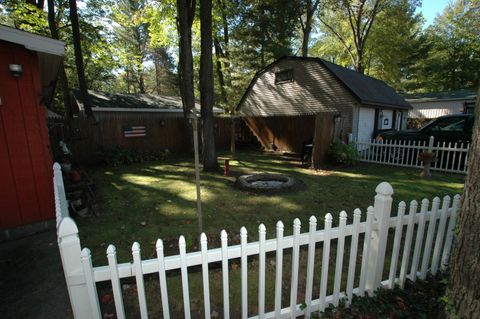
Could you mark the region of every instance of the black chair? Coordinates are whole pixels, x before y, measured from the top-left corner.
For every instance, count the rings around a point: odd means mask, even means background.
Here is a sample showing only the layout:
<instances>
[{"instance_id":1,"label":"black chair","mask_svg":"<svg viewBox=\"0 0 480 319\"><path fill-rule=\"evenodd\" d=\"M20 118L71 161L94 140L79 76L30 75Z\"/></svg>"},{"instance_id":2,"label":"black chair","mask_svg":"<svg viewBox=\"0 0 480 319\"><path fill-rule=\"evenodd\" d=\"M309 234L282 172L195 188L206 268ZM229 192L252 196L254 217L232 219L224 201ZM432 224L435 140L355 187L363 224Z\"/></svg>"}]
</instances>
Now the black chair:
<instances>
[{"instance_id":1,"label":"black chair","mask_svg":"<svg viewBox=\"0 0 480 319\"><path fill-rule=\"evenodd\" d=\"M311 161L313 146L313 138L307 140L302 143L302 147L301 156L302 165L310 163Z\"/></svg>"}]
</instances>

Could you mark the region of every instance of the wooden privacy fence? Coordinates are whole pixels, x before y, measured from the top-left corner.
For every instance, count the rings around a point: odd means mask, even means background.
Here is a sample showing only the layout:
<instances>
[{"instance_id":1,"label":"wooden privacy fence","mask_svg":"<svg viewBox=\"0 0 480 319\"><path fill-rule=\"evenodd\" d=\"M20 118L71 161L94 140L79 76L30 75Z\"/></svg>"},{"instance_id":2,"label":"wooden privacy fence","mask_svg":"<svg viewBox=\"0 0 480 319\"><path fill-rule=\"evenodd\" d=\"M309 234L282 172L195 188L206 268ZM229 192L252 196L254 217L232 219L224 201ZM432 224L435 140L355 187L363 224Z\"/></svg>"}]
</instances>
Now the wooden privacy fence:
<instances>
[{"instance_id":1,"label":"wooden privacy fence","mask_svg":"<svg viewBox=\"0 0 480 319\"><path fill-rule=\"evenodd\" d=\"M431 207L428 199L422 199L419 213L417 200L410 201L408 212L406 202L400 202L395 217L391 217L392 199L393 190L390 184L383 182L377 186L373 205L367 208L365 222L359 209L354 210L352 223L347 225L347 212L341 211L338 226L332 227L333 216L326 213L324 229L317 229L317 220L313 215L309 221L308 232L302 233L300 219L294 219L292 236L284 236L284 225L280 220L276 226L276 238L266 239L266 227L262 224L258 227L259 241L247 243L247 229L242 227L240 231L240 245L228 246L228 233L221 231L221 248L208 249L207 236L201 234L201 250L187 253L185 237L181 236L178 243L180 255L164 256L164 247L161 238L156 241L156 259L142 260L138 242L132 244L132 262L117 264L116 247L111 244L106 251L108 265L93 268L90 250L85 247L82 251L76 223L67 214L61 185L59 167L55 166L55 198L58 219L58 242L71 303L75 318L102 318L96 286L98 282L111 282L117 318L126 318L120 280L129 277L135 278L141 319L149 317L144 278L146 274L158 274L160 297L154 297L162 302L163 318L170 318L166 273L176 270L180 272L183 295L184 318L191 318L189 282L189 267L200 266L203 280L204 317L209 319L212 315L210 297L209 269L212 263L221 263L223 302L223 318L229 318L231 314L230 306L229 261L240 258L241 284L241 318L249 318L249 306L258 303L258 312L253 318L293 318L304 315L308 319L314 311L324 311L329 304L337 306L344 297L349 303L354 295L362 295L382 287L390 289L396 285L403 287L407 278L414 281L418 278L425 279L428 272L433 275L447 266L453 241L456 214L460 201L460 195L455 195L452 202L450 196L444 196L442 205L440 198L434 197ZM275 286L273 309L266 309L265 279L266 253L275 253ZM258 299L254 301L248 299L248 261L258 257ZM282 282L285 278L283 257L285 249L291 249L290 295L288 300L282 300ZM303 245L308 251L306 270L304 299L299 296L299 284L300 250ZM318 299L313 297L316 246L322 245ZM330 253L336 251L335 265L329 270ZM333 287L327 288L329 274L334 271ZM357 258L361 259L360 269L357 269ZM343 265L348 265L347 273L343 273ZM391 251L387 249L387 243L392 242ZM388 265L388 276L382 275ZM341 282L346 277L346 285Z\"/></svg>"},{"instance_id":2,"label":"wooden privacy fence","mask_svg":"<svg viewBox=\"0 0 480 319\"><path fill-rule=\"evenodd\" d=\"M407 167L422 168L424 163L419 159L419 154L425 151L430 151L436 154L436 159L431 165L431 169L439 171L466 174L467 170L468 156L470 145L469 143L455 143L437 142L436 144L432 135L428 141L423 141L401 140L395 141L391 140L383 141L378 141L374 139L370 141L356 141L356 145L360 162L367 162Z\"/></svg>"}]
</instances>

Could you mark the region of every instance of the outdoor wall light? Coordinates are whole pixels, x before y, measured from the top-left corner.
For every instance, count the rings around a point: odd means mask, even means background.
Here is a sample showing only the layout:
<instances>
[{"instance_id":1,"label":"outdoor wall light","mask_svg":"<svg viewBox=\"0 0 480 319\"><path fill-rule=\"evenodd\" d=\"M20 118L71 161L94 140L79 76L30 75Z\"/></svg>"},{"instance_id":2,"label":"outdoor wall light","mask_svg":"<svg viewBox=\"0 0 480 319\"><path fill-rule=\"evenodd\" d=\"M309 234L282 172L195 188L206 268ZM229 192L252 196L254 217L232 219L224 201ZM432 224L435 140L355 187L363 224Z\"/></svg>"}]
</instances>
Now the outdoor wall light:
<instances>
[{"instance_id":1,"label":"outdoor wall light","mask_svg":"<svg viewBox=\"0 0 480 319\"><path fill-rule=\"evenodd\" d=\"M22 65L16 64L9 64L9 69L13 77L18 78L22 75L23 71Z\"/></svg>"}]
</instances>

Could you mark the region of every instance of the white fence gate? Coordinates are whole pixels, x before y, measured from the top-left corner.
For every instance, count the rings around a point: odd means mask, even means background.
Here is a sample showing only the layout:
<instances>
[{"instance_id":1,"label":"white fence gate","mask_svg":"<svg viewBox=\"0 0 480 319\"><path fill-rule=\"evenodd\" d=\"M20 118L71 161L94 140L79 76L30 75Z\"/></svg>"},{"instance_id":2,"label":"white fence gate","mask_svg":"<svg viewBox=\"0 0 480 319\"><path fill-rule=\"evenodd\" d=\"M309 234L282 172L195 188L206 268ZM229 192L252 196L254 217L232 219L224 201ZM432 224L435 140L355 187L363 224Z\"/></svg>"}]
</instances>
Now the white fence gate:
<instances>
[{"instance_id":1,"label":"white fence gate","mask_svg":"<svg viewBox=\"0 0 480 319\"><path fill-rule=\"evenodd\" d=\"M436 160L431 165L432 170L456 173L466 174L467 170L469 143L435 143L433 135L428 142L424 141L401 140L395 141L391 140L383 141L378 141L374 139L370 141L355 141L360 162L367 162L407 167L422 168L423 164L418 157L421 152L428 150L436 154Z\"/></svg>"},{"instance_id":2,"label":"white fence gate","mask_svg":"<svg viewBox=\"0 0 480 319\"><path fill-rule=\"evenodd\" d=\"M400 201L395 217L391 217L393 188L386 181L377 186L373 205L366 210L366 220L362 221L362 212L358 209L353 210L353 223L347 224L347 213L343 210L339 215L339 226L332 227L333 215L325 214L324 229L317 229L317 217L310 217L308 231L302 234L300 219L294 219L292 236L284 236L284 225L280 220L276 226L276 238L266 240L266 228L262 223L259 227L259 241L247 243L247 229L242 227L240 231L240 245L228 246L228 233L221 231L221 248L208 249L206 235L201 234L201 250L187 253L185 238L181 236L178 243L180 255L164 256L163 240L158 239L156 245L157 259L142 260L138 242L132 244L132 262L117 264L116 247L111 244L106 251L109 265L93 267L89 248L82 249L76 224L68 215L59 165L54 164L54 180L58 227L58 242L71 304L75 318L102 318L96 284L105 281L111 282L117 318L126 318L120 282L121 278L134 277L137 285L140 318L148 318L148 307L144 284L144 275L158 273L162 308L164 318L170 318L166 275L169 271L180 270L182 283L184 318L190 318L189 267L201 265L203 281L204 317L211 318L209 282L209 267L211 263L221 262L223 298L223 318L230 318L229 260L240 259L241 275L241 318L248 318L249 309L248 290L248 260L258 255L258 314L251 318L294 318L303 315L309 319L312 312L324 310L330 304L337 306L342 297L351 302L353 295L363 295L380 287L392 288L395 284L403 287L407 278L414 281L418 278L425 279L428 273L434 274L447 266L453 241L456 214L460 201L460 196L455 194L452 204L450 196L445 196L442 203L439 197L434 197L431 207L428 199L422 199L419 213L417 200L411 201L406 214L407 204ZM273 309L265 309L265 277L266 255L270 252L275 253L275 288ZM282 300L283 253L288 248L292 249L291 287L289 300ZM304 300L298 300L300 249L304 245L308 250ZM313 298L315 253L322 243L321 271L318 298ZM334 269L328 269L332 243L332 252L336 252ZM334 274L333 288L327 290L328 278L332 270ZM388 277L383 276L385 265L389 265ZM391 251L387 251L387 244L393 240ZM357 258L361 259L361 267L357 269ZM345 274L342 270L344 264L349 266ZM346 275L346 285L341 284Z\"/></svg>"}]
</instances>

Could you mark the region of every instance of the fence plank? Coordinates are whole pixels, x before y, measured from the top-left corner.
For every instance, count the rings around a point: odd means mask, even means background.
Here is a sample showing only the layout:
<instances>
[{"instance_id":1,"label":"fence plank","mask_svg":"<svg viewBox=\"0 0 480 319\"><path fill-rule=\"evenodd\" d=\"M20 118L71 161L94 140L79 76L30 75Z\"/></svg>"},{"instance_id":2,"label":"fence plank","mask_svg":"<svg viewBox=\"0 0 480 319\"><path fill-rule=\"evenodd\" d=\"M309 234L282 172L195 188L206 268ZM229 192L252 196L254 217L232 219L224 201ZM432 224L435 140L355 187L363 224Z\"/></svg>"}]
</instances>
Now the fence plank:
<instances>
[{"instance_id":1,"label":"fence plank","mask_svg":"<svg viewBox=\"0 0 480 319\"><path fill-rule=\"evenodd\" d=\"M376 194L374 198L374 214L377 226L372 233L371 245L372 249L369 251L366 284L366 289L370 292L375 291L381 284L385 258L386 246L388 240L389 220L390 222L393 189L390 184L386 182L382 182L375 189Z\"/></svg>"},{"instance_id":2,"label":"fence plank","mask_svg":"<svg viewBox=\"0 0 480 319\"><path fill-rule=\"evenodd\" d=\"M143 277L142 264L140 252L140 245L138 242L134 242L132 246L132 252L134 268L135 275L136 281L138 298L139 302L141 318L143 319L147 319L148 315L146 299L144 283Z\"/></svg>"},{"instance_id":3,"label":"fence plank","mask_svg":"<svg viewBox=\"0 0 480 319\"><path fill-rule=\"evenodd\" d=\"M401 289L403 289L405 281L406 281L408 265L410 256L414 227L414 221L418 205L417 201L414 200L410 202L409 214L408 219L407 230L405 238L404 249L403 251L401 267L399 280Z\"/></svg>"},{"instance_id":4,"label":"fence plank","mask_svg":"<svg viewBox=\"0 0 480 319\"><path fill-rule=\"evenodd\" d=\"M116 316L120 319L124 319L125 315L122 294L122 290L119 277L117 265L116 250L115 246L109 245L107 249L107 256L111 277L112 288L114 299L115 306L116 310Z\"/></svg>"},{"instance_id":5,"label":"fence plank","mask_svg":"<svg viewBox=\"0 0 480 319\"><path fill-rule=\"evenodd\" d=\"M315 216L311 216L309 220L309 243L308 248L307 271L306 285L305 296L305 302L306 306L305 311L305 318L310 318L312 310L311 307L312 300L313 282L314 269L315 253L315 244L316 246L315 238L315 234L316 230L317 220Z\"/></svg>"},{"instance_id":6,"label":"fence plank","mask_svg":"<svg viewBox=\"0 0 480 319\"><path fill-rule=\"evenodd\" d=\"M183 234L179 239L179 246L181 269L182 288L184 308L184 315L186 319L190 319L191 317L190 305L189 292L188 273L187 269L186 246L186 242Z\"/></svg>"},{"instance_id":7,"label":"fence plank","mask_svg":"<svg viewBox=\"0 0 480 319\"><path fill-rule=\"evenodd\" d=\"M391 290L394 286L396 275L397 270L399 253L400 249L401 239L403 228L403 218L406 208L406 204L403 200L402 202L400 202L398 207L397 222L395 230L394 241L392 251L391 261L390 265L389 276L388 286Z\"/></svg>"},{"instance_id":8,"label":"fence plank","mask_svg":"<svg viewBox=\"0 0 480 319\"><path fill-rule=\"evenodd\" d=\"M204 310L205 318L211 318L210 303L209 280L209 276L208 255L208 251L207 236L203 232L200 237L200 242L202 258L202 272L203 284L204 306Z\"/></svg>"},{"instance_id":9,"label":"fence plank","mask_svg":"<svg viewBox=\"0 0 480 319\"><path fill-rule=\"evenodd\" d=\"M299 259L299 239L301 223L299 219L295 218L293 225L293 236L292 259L292 266L291 281L290 304L290 316L292 319L296 317L297 294L298 288L298 281Z\"/></svg>"},{"instance_id":10,"label":"fence plank","mask_svg":"<svg viewBox=\"0 0 480 319\"><path fill-rule=\"evenodd\" d=\"M334 283L333 296L333 302L334 306L338 306L340 289L341 287L341 281L343 269L344 246L345 244L345 230L347 218L347 214L345 211L341 211L340 214L339 233L337 243L337 254L336 258Z\"/></svg>"},{"instance_id":11,"label":"fence plank","mask_svg":"<svg viewBox=\"0 0 480 319\"><path fill-rule=\"evenodd\" d=\"M355 275L357 255L358 246L359 228L361 213L360 209L356 208L353 213L354 217L353 222L353 229L351 241L350 254L347 283L346 293L348 298L348 302L351 303L353 295L353 290Z\"/></svg>"},{"instance_id":12,"label":"fence plank","mask_svg":"<svg viewBox=\"0 0 480 319\"><path fill-rule=\"evenodd\" d=\"M240 231L241 241L241 277L242 285L241 283L242 305L242 319L248 319L248 271L247 248L247 231L245 227L242 227Z\"/></svg>"},{"instance_id":13,"label":"fence plank","mask_svg":"<svg viewBox=\"0 0 480 319\"><path fill-rule=\"evenodd\" d=\"M431 213L429 217L429 223L427 235L422 261L420 276L421 279L424 280L426 279L429 263L431 259L431 252L433 240L434 233L435 233L437 217L438 210L440 203L440 198L436 196L433 200Z\"/></svg>"},{"instance_id":14,"label":"fence plank","mask_svg":"<svg viewBox=\"0 0 480 319\"><path fill-rule=\"evenodd\" d=\"M229 319L230 315L229 291L229 274L228 241L228 235L226 231L222 229L221 234L221 239L222 261L222 265L223 287L223 293L224 315L224 319Z\"/></svg>"},{"instance_id":15,"label":"fence plank","mask_svg":"<svg viewBox=\"0 0 480 319\"><path fill-rule=\"evenodd\" d=\"M456 221L456 217L457 211L460 206L461 196L457 194L454 196L449 222L447 227L447 231L444 248L443 250L442 257L441 269L444 271L447 267L449 262L451 248L452 246Z\"/></svg>"},{"instance_id":16,"label":"fence plank","mask_svg":"<svg viewBox=\"0 0 480 319\"><path fill-rule=\"evenodd\" d=\"M411 162L413 162L411 158L410 157L410 152L412 144L412 142L410 139L408 142L407 157L407 165L412 165L413 163Z\"/></svg>"},{"instance_id":17,"label":"fence plank","mask_svg":"<svg viewBox=\"0 0 480 319\"><path fill-rule=\"evenodd\" d=\"M367 211L366 228L364 238L364 242L362 254L362 260L360 277L359 290L359 296L363 296L365 291L367 272L367 264L370 251L372 226L374 210L372 206L368 206Z\"/></svg>"},{"instance_id":18,"label":"fence plank","mask_svg":"<svg viewBox=\"0 0 480 319\"><path fill-rule=\"evenodd\" d=\"M436 275L438 268L442 246L444 240L444 236L446 223L447 215L451 200L450 196L446 195L443 199L442 208L440 212L440 219L436 237L435 240L434 250L432 260L431 271L432 275Z\"/></svg>"},{"instance_id":19,"label":"fence plank","mask_svg":"<svg viewBox=\"0 0 480 319\"><path fill-rule=\"evenodd\" d=\"M66 198L62 172L61 167L58 163L54 163L53 167L54 175L53 179L54 189L55 202L56 218L56 225L58 230L58 228L61 220L66 217L69 217L68 204Z\"/></svg>"},{"instance_id":20,"label":"fence plank","mask_svg":"<svg viewBox=\"0 0 480 319\"><path fill-rule=\"evenodd\" d=\"M265 251L266 229L264 224L260 224L258 229L259 233L259 280L258 284L259 289L258 296L258 318L263 319L265 315L265 271L266 255Z\"/></svg>"},{"instance_id":21,"label":"fence plank","mask_svg":"<svg viewBox=\"0 0 480 319\"><path fill-rule=\"evenodd\" d=\"M325 234L323 248L322 264L321 277L320 287L319 302L319 308L322 313L325 310L326 304L326 297L328 281L329 258L330 252L330 231L332 226L332 222L333 216L329 213L325 215L325 226L324 230Z\"/></svg>"},{"instance_id":22,"label":"fence plank","mask_svg":"<svg viewBox=\"0 0 480 319\"><path fill-rule=\"evenodd\" d=\"M83 269L80 258L81 256L81 249L80 240L78 234L78 229L74 221L69 217L65 217L60 222L58 228L58 244L68 292L70 299L73 314L77 319L90 318L90 314L92 311L88 309L91 307L88 294L88 290L83 278ZM74 280L75 275L76 276L80 277L80 280Z\"/></svg>"},{"instance_id":23,"label":"fence plank","mask_svg":"<svg viewBox=\"0 0 480 319\"><path fill-rule=\"evenodd\" d=\"M276 245L277 243L276 252L276 263L275 286L275 317L279 319L281 311L282 307L281 305L282 289L282 278L283 256L283 240L284 226L282 222L278 221L276 225Z\"/></svg>"},{"instance_id":24,"label":"fence plank","mask_svg":"<svg viewBox=\"0 0 480 319\"><path fill-rule=\"evenodd\" d=\"M101 314L100 309L96 286L94 279L93 273L93 269L90 250L88 248L84 248L81 253L81 260L83 268L83 271L85 275L86 284L88 292L92 313L91 314L92 318L97 319L102 318Z\"/></svg>"},{"instance_id":25,"label":"fence plank","mask_svg":"<svg viewBox=\"0 0 480 319\"><path fill-rule=\"evenodd\" d=\"M415 242L414 253L411 266L410 275L410 280L415 281L417 277L417 273L423 242L425 225L426 221L426 216L428 209L429 203L429 199L423 199L421 203L421 207Z\"/></svg>"},{"instance_id":26,"label":"fence plank","mask_svg":"<svg viewBox=\"0 0 480 319\"><path fill-rule=\"evenodd\" d=\"M159 282L161 295L162 305L163 319L169 319L170 317L169 312L168 293L166 277L164 258L164 250L163 241L159 238L156 243L157 260L159 268Z\"/></svg>"}]
</instances>

